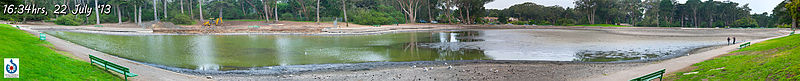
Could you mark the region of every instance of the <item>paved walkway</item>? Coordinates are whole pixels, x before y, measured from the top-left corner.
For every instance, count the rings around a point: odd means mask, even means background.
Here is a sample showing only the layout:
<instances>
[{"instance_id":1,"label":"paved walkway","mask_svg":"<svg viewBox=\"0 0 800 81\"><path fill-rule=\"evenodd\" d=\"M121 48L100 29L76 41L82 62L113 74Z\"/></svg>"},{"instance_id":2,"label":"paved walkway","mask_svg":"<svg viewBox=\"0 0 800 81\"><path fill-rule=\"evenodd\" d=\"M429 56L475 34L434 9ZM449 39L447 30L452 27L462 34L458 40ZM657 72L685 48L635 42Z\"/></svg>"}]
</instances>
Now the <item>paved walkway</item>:
<instances>
[{"instance_id":1,"label":"paved walkway","mask_svg":"<svg viewBox=\"0 0 800 81\"><path fill-rule=\"evenodd\" d=\"M687 68L696 63L702 62L706 60L712 59L718 56L723 55L736 50L740 44L744 43L746 42L742 42L732 45L730 45L715 49L699 53L663 61L656 62L646 65L639 66L631 69L612 73L604 76L602 75L583 79L582 81L626 81L646 74L654 72L661 69L666 69L666 74L669 74L677 72L682 69ZM749 42L755 43L771 39L783 37L788 35L779 36L762 39L750 41Z\"/></svg>"},{"instance_id":2,"label":"paved walkway","mask_svg":"<svg viewBox=\"0 0 800 81\"><path fill-rule=\"evenodd\" d=\"M100 52L78 45L46 34L46 40L52 44L60 51L64 51L70 53L75 57L80 58L78 60L89 61L88 55L90 54L103 59L120 65L126 67L130 68L131 72L140 75L135 77L130 77L127 79L134 81L210 81L210 79L206 79L201 77L183 74L178 73L158 68L139 63ZM38 36L38 32L34 30L31 30L27 28L23 28L28 32ZM117 76L121 76L123 75L115 74Z\"/></svg>"}]
</instances>

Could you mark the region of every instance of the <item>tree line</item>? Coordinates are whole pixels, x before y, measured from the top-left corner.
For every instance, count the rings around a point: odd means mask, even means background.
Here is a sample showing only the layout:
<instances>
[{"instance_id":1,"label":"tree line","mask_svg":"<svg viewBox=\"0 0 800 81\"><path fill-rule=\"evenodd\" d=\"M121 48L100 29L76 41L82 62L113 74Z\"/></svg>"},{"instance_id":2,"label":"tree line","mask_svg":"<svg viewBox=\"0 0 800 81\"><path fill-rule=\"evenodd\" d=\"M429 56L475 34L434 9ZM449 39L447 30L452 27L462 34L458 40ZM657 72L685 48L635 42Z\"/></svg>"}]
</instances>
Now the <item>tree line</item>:
<instances>
[{"instance_id":1,"label":"tree line","mask_svg":"<svg viewBox=\"0 0 800 81\"><path fill-rule=\"evenodd\" d=\"M79 25L98 24L93 21L98 21L102 23L120 23L124 22L139 23L146 21L153 21L172 22L178 24L191 24L198 20L204 20L212 18L235 19L248 19L263 20L268 22L273 21L285 20L292 21L310 21L314 22L327 21L350 21L357 24L376 25L395 24L437 21L445 23L474 23L485 13L483 5L493 0L7 0L2 4L26 4L49 5L63 4L65 5L86 4L90 7L94 7L95 1L100 4L108 4L113 5L115 11L108 15L101 14L99 19L94 17L67 15L35 15L3 14L2 20L19 21L42 21L54 20L58 21L62 16L66 16L62 20L70 22L69 25ZM44 6L48 9L54 9L54 6Z\"/></svg>"},{"instance_id":2,"label":"tree line","mask_svg":"<svg viewBox=\"0 0 800 81\"><path fill-rule=\"evenodd\" d=\"M742 4L729 1L716 1L710 0L706 1L696 0L689 0L684 3L679 3L674 0L575 0L575 8L566 8L559 6L545 6L533 3L526 3L514 5L505 9L490 9L489 16L498 17L498 23L508 23L529 22L529 24L559 25L580 24L627 24L635 26L666 27L780 27L787 27L791 23L785 8L785 4L791 2L783 2L776 6L773 14L764 13L750 14L749 4ZM511 18L521 19L521 21L511 22L506 22Z\"/></svg>"}]
</instances>

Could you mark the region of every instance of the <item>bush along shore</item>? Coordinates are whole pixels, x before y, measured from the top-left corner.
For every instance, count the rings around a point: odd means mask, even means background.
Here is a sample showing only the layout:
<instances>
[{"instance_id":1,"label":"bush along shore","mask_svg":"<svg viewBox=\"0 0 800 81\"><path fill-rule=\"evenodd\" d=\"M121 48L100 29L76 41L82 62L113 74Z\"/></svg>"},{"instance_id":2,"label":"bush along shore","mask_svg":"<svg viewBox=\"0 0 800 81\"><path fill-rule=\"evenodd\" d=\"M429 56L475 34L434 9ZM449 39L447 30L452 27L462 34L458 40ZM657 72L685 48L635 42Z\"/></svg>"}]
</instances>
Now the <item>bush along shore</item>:
<instances>
[{"instance_id":1,"label":"bush along shore","mask_svg":"<svg viewBox=\"0 0 800 81\"><path fill-rule=\"evenodd\" d=\"M725 81L730 80L761 81L769 80L792 81L800 80L800 61L800 40L800 35L792 35L790 36L773 39L754 44L752 45L730 53L726 55L702 62L693 65L693 69L687 72L678 72L666 79L672 80L689 81L712 80L721 80Z\"/></svg>"},{"instance_id":2,"label":"bush along shore","mask_svg":"<svg viewBox=\"0 0 800 81\"><path fill-rule=\"evenodd\" d=\"M53 45L45 41L39 40L38 36L30 34L6 24L0 24L0 50L0 58L19 58L19 78L7 78L1 80L12 80L35 81L118 81L123 80L116 76L115 76L99 67L92 66L90 63L68 57L69 54L65 52L54 51Z\"/></svg>"}]
</instances>

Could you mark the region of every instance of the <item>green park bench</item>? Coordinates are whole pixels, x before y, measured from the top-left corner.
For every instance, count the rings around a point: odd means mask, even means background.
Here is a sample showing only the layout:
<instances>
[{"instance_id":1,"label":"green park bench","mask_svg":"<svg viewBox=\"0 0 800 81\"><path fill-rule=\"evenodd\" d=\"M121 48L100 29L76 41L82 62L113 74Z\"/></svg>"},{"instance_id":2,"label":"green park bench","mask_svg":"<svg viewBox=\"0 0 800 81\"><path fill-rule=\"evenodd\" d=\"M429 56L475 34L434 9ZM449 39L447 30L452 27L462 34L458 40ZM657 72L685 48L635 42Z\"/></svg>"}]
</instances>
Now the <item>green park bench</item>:
<instances>
[{"instance_id":1,"label":"green park bench","mask_svg":"<svg viewBox=\"0 0 800 81\"><path fill-rule=\"evenodd\" d=\"M250 28L260 28L260 26L247 26Z\"/></svg>"},{"instance_id":2,"label":"green park bench","mask_svg":"<svg viewBox=\"0 0 800 81\"><path fill-rule=\"evenodd\" d=\"M793 35L795 32L796 31L792 31L789 35Z\"/></svg>"},{"instance_id":3,"label":"green park bench","mask_svg":"<svg viewBox=\"0 0 800 81\"><path fill-rule=\"evenodd\" d=\"M94 27L105 27L102 25L94 25Z\"/></svg>"},{"instance_id":4,"label":"green park bench","mask_svg":"<svg viewBox=\"0 0 800 81\"><path fill-rule=\"evenodd\" d=\"M109 70L109 69L115 72L117 72L123 75L124 75L125 80L127 81L127 77L134 77L139 75L132 73L129 72L129 68L124 67L107 61L99 58L92 55L89 55L90 61L91 61L90 64L96 64L102 66L107 70Z\"/></svg>"},{"instance_id":5,"label":"green park bench","mask_svg":"<svg viewBox=\"0 0 800 81\"><path fill-rule=\"evenodd\" d=\"M739 46L739 49L744 48L748 46L750 46L751 43L749 42L742 44Z\"/></svg>"},{"instance_id":6,"label":"green park bench","mask_svg":"<svg viewBox=\"0 0 800 81\"><path fill-rule=\"evenodd\" d=\"M660 69L662 70L659 70L655 72L644 75L630 80L628 81L650 81L655 79L659 79L659 81L662 81L663 77L664 72L665 74L665 69Z\"/></svg>"}]
</instances>

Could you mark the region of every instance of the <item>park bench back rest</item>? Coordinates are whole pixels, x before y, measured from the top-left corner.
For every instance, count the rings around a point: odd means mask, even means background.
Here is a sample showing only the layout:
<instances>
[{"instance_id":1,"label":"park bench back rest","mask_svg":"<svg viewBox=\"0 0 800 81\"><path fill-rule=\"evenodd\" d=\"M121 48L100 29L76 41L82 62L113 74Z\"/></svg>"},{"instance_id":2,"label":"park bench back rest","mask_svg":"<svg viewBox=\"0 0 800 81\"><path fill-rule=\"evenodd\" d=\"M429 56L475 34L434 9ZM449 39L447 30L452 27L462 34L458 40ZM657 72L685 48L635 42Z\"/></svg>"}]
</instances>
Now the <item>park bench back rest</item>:
<instances>
[{"instance_id":1,"label":"park bench back rest","mask_svg":"<svg viewBox=\"0 0 800 81\"><path fill-rule=\"evenodd\" d=\"M649 81L654 79L658 79L656 78L660 79L662 78L664 73L665 73L665 69L661 69L661 70L651 73L635 78L630 80L631 81Z\"/></svg>"},{"instance_id":2,"label":"park bench back rest","mask_svg":"<svg viewBox=\"0 0 800 81\"><path fill-rule=\"evenodd\" d=\"M107 66L120 70L127 73L128 71L129 73L129 68L123 67L121 66L107 61L96 57L92 55L89 55L92 60L99 62Z\"/></svg>"},{"instance_id":3,"label":"park bench back rest","mask_svg":"<svg viewBox=\"0 0 800 81\"><path fill-rule=\"evenodd\" d=\"M741 44L739 47L739 49L744 48L750 45L752 43L750 42L746 42L748 43Z\"/></svg>"}]
</instances>

